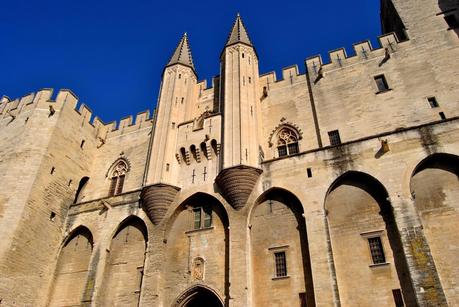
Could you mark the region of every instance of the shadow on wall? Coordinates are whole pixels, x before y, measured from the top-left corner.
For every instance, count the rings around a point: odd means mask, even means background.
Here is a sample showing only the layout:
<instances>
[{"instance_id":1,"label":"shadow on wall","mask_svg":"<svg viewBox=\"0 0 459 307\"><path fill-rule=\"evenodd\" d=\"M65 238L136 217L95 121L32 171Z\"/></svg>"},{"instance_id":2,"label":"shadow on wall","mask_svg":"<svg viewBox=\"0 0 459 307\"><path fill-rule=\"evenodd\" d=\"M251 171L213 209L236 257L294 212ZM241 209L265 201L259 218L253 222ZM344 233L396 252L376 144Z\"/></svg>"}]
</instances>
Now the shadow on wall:
<instances>
[{"instance_id":1,"label":"shadow on wall","mask_svg":"<svg viewBox=\"0 0 459 307\"><path fill-rule=\"evenodd\" d=\"M440 10L443 14L443 16L445 20L448 25L448 29L455 32L458 37L459 37L459 1L455 0L439 0L438 3Z\"/></svg>"}]
</instances>

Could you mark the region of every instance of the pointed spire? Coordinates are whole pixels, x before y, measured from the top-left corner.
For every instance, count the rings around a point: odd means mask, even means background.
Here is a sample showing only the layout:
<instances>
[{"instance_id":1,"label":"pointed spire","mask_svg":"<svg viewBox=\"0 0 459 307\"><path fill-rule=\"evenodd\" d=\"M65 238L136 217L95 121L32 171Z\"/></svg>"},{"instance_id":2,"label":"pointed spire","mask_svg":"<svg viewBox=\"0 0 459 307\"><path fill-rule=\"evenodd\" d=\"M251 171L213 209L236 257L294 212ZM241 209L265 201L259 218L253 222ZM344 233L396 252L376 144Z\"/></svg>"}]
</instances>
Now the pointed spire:
<instances>
[{"instance_id":1,"label":"pointed spire","mask_svg":"<svg viewBox=\"0 0 459 307\"><path fill-rule=\"evenodd\" d=\"M253 47L252 43L249 37L246 29L242 21L242 19L239 13L237 13L236 19L234 23L231 31L225 46L233 45L234 44L239 43L243 43Z\"/></svg>"},{"instance_id":2,"label":"pointed spire","mask_svg":"<svg viewBox=\"0 0 459 307\"><path fill-rule=\"evenodd\" d=\"M176 49L166 67L169 66L176 64L182 64L191 68L196 74L192 56L190 46L188 39L187 33L185 32Z\"/></svg>"}]
</instances>

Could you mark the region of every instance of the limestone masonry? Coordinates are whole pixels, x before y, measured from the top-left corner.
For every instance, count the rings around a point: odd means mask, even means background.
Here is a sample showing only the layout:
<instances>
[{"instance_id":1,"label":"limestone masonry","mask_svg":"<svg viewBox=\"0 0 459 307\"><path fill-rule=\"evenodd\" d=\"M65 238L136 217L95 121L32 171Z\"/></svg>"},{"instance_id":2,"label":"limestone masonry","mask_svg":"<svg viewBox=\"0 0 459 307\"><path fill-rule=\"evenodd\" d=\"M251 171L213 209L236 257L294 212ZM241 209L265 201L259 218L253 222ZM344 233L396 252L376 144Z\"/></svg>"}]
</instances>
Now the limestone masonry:
<instances>
[{"instance_id":1,"label":"limestone masonry","mask_svg":"<svg viewBox=\"0 0 459 307\"><path fill-rule=\"evenodd\" d=\"M0 306L333 306L459 306L459 4L457 0L381 0L381 46L373 46L367 41L356 43L353 50L335 49L327 60L317 56L306 58L306 74L300 74L296 65L282 69L282 79L271 73L259 75L257 52L238 14L220 56L220 73L209 88L205 81L198 81L188 38L185 33L164 69L157 107L152 115L147 111L106 125L68 89L55 94L48 88L13 101L3 96L0 105Z\"/></svg>"}]
</instances>

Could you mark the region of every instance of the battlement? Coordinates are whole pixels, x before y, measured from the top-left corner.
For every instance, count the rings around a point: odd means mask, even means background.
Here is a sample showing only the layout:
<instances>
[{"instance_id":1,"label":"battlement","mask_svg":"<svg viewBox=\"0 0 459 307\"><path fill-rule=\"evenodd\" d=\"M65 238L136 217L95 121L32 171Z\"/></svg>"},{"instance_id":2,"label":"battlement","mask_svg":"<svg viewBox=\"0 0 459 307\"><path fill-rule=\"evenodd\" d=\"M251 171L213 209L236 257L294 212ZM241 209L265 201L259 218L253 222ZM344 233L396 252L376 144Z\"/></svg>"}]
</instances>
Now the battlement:
<instances>
[{"instance_id":1,"label":"battlement","mask_svg":"<svg viewBox=\"0 0 459 307\"><path fill-rule=\"evenodd\" d=\"M305 60L305 64L308 72L313 75L317 75L326 71L327 70L333 70L342 68L347 66L372 60L379 59L397 51L400 44L405 43L399 41L395 33L388 33L378 37L379 47L374 49L369 40L353 44L353 53L347 53L345 48L339 48L329 52L329 61L327 62L323 61L320 55L310 57ZM347 54L353 54L350 56Z\"/></svg>"},{"instance_id":2,"label":"battlement","mask_svg":"<svg viewBox=\"0 0 459 307\"><path fill-rule=\"evenodd\" d=\"M94 129L94 135L104 138L113 136L117 136L137 130L146 127L151 127L152 119L148 110L138 113L134 121L132 116L125 117L119 123L113 122L106 124L97 116L93 117L93 111L84 103L79 104L79 99L71 90L65 89L61 89L53 100L53 89L42 89L35 93L32 93L17 99L11 100L7 96L3 96L0 101L0 120L12 116L16 117L22 114L36 109L45 110L52 116L56 112L62 112L67 110L71 110L79 116L82 125L87 124Z\"/></svg>"}]
</instances>

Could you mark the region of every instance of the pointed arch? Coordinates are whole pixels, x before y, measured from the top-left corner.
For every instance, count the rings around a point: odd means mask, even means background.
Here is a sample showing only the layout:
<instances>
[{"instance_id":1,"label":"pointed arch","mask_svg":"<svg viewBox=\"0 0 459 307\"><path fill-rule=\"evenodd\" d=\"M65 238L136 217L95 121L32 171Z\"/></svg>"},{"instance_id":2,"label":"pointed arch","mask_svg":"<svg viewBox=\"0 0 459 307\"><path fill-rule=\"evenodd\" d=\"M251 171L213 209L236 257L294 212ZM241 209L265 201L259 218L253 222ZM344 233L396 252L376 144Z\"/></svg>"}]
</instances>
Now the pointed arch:
<instances>
[{"instance_id":1,"label":"pointed arch","mask_svg":"<svg viewBox=\"0 0 459 307\"><path fill-rule=\"evenodd\" d=\"M113 196L121 194L123 190L126 174L130 171L130 164L128 160L123 157L117 159L110 167L107 172L106 177L110 178L109 196Z\"/></svg>"},{"instance_id":2,"label":"pointed arch","mask_svg":"<svg viewBox=\"0 0 459 307\"><path fill-rule=\"evenodd\" d=\"M183 280L182 275L191 273L191 281L197 283L203 283L211 285L218 291L225 294L224 300L228 305L229 295L229 220L224 206L215 196L202 192L197 192L187 198L177 206L166 222L164 243L166 243L165 258L166 262L163 267L164 281L164 287L170 288L181 289L188 287L190 280ZM167 305L173 304L178 294L171 291L166 296ZM196 259L203 259L206 261L195 262ZM189 246L189 249L184 249L183 246ZM212 242L211 245L205 242Z\"/></svg>"},{"instance_id":3,"label":"pointed arch","mask_svg":"<svg viewBox=\"0 0 459 307\"><path fill-rule=\"evenodd\" d=\"M63 242L56 267L53 285L49 301L49 305L53 306L58 305L80 305L84 299L84 293L87 283L89 268L89 264L92 253L94 243L92 234L88 228L81 225L74 229Z\"/></svg>"},{"instance_id":4,"label":"pointed arch","mask_svg":"<svg viewBox=\"0 0 459 307\"><path fill-rule=\"evenodd\" d=\"M104 274L104 282L101 289L100 304L109 305L113 305L121 302L127 305L137 305L140 299L142 281L143 279L143 273L148 236L146 225L142 219L134 215L130 215L121 222L114 232L108 251Z\"/></svg>"},{"instance_id":5,"label":"pointed arch","mask_svg":"<svg viewBox=\"0 0 459 307\"><path fill-rule=\"evenodd\" d=\"M295 125L291 123L287 123L281 121L281 123L273 129L271 133L268 141L269 147L274 148L273 157L283 157L296 154L300 152L300 141L302 138L302 133L300 129Z\"/></svg>"},{"instance_id":6,"label":"pointed arch","mask_svg":"<svg viewBox=\"0 0 459 307\"><path fill-rule=\"evenodd\" d=\"M251 250L250 259L253 284L252 300L256 306L269 306L273 295L271 294L275 291L279 300L290 306L298 305L298 295L309 306L315 306L315 298L307 231L303 207L298 197L284 188L272 187L257 198L249 214L249 234ZM290 286L278 289L278 279L288 278Z\"/></svg>"},{"instance_id":7,"label":"pointed arch","mask_svg":"<svg viewBox=\"0 0 459 307\"><path fill-rule=\"evenodd\" d=\"M196 306L217 307L224 307L223 301L219 294L214 290L206 285L202 284L196 284L187 289L180 294L175 301L172 306L175 307L192 307Z\"/></svg>"},{"instance_id":8,"label":"pointed arch","mask_svg":"<svg viewBox=\"0 0 459 307\"><path fill-rule=\"evenodd\" d=\"M387 190L381 182L369 174L357 171L348 171L337 178L331 185L325 197L324 206L326 217L327 233L330 239L329 248L334 265L332 269L338 284L339 298L342 304L346 305L365 304L370 302L380 305L388 305L393 304L392 290L401 288L405 302L409 306L417 304L411 278L403 248L399 231L395 222L393 210ZM374 285L370 293L363 293L351 285L355 279L365 283L370 283ZM376 278L376 273L386 272L384 277ZM348 265L357 261L358 265Z\"/></svg>"},{"instance_id":9,"label":"pointed arch","mask_svg":"<svg viewBox=\"0 0 459 307\"><path fill-rule=\"evenodd\" d=\"M456 263L459 256L459 250L450 247L453 242L459 242L459 236L457 224L459 217L459 156L448 153L434 153L421 160L413 171L410 180L410 191L414 207L419 217L425 238L426 250L430 251L427 255L431 260L428 262L435 266L431 270L438 272L438 278L449 305L459 305L459 295L456 290L457 280L457 276L459 276L459 269Z\"/></svg>"}]
</instances>

